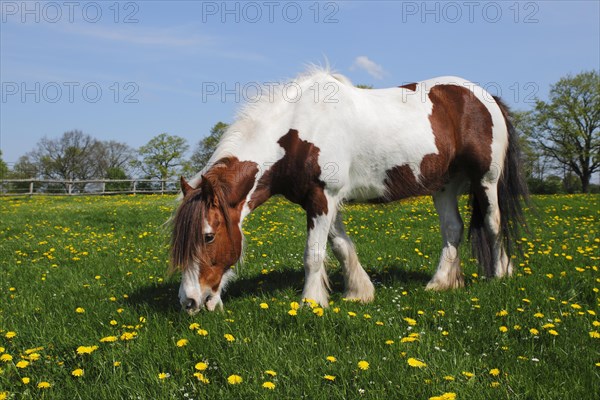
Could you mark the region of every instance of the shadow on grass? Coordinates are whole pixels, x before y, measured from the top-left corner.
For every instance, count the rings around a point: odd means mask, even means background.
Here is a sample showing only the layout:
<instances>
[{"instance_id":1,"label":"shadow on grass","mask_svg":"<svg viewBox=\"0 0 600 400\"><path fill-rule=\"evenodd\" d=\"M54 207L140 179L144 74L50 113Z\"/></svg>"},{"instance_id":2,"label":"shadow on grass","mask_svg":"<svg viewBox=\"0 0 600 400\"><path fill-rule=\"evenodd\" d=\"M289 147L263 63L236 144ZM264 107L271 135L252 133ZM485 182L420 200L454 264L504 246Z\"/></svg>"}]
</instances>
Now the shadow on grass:
<instances>
[{"instance_id":1,"label":"shadow on grass","mask_svg":"<svg viewBox=\"0 0 600 400\"><path fill-rule=\"evenodd\" d=\"M232 282L223 296L224 303L231 299L264 295L272 295L285 290L295 291L300 297L304 280L304 272L300 270L285 269L280 271L273 271L266 274L253 275L247 277L243 276ZM166 313L171 313L180 311L178 297L179 281L172 280L142 287L129 295L128 302L134 305L142 305L152 308L155 312ZM369 270L369 275L376 286L384 285L405 284L424 285L432 276L422 272L405 270L398 266L392 266L382 270ZM343 276L338 268L329 274L332 293L343 293L344 289Z\"/></svg>"}]
</instances>

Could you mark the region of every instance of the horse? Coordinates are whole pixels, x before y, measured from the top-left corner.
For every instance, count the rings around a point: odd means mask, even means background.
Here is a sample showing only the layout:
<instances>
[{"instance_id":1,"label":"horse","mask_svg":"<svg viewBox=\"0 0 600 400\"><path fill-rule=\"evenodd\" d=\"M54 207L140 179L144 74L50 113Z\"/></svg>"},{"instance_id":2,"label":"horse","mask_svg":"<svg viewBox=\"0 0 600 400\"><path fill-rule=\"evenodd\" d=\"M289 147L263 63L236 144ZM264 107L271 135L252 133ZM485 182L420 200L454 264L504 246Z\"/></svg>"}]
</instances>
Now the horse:
<instances>
[{"instance_id":1,"label":"horse","mask_svg":"<svg viewBox=\"0 0 600 400\"><path fill-rule=\"evenodd\" d=\"M458 251L464 228L458 206L458 197L466 191L470 194L471 216L469 232L473 252L486 277L503 277L512 275L512 251L524 221L522 204L528 192L521 175L518 135L511 122L507 105L477 85L459 77L442 77L385 89L356 88L349 79L327 69L314 67L287 84L265 90L257 101L247 103L224 134L207 166L188 182L181 176L182 199L173 218L170 259L171 271L181 270L179 299L183 309L192 315L204 308L212 311L223 306L221 295L234 274L232 267L241 259L243 244L242 224L245 217L272 196L281 195L305 209L307 232L304 259L305 280L302 297L327 308L330 287L324 264L327 243L342 266L346 298L366 302L374 300L374 286L358 259L355 247L344 228L341 207L346 202L385 203L416 196L431 195L439 217L442 242L441 256L435 273L427 285L428 290L446 290L465 286Z\"/></svg>"}]
</instances>

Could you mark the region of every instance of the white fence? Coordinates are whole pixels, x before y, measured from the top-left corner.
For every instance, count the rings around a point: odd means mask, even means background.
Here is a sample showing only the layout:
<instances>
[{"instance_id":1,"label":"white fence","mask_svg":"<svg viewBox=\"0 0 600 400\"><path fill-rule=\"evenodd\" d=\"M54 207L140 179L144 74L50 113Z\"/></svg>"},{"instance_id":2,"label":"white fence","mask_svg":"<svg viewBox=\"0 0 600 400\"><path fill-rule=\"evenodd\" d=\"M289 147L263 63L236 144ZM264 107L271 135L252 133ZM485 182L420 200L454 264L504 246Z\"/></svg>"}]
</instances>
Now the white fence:
<instances>
[{"instance_id":1,"label":"white fence","mask_svg":"<svg viewBox=\"0 0 600 400\"><path fill-rule=\"evenodd\" d=\"M136 179L118 180L96 179L98 180L55 180L33 179L4 179L0 181L0 196L29 195L101 195L124 194L158 194L177 193L179 190L178 182L167 180Z\"/></svg>"}]
</instances>

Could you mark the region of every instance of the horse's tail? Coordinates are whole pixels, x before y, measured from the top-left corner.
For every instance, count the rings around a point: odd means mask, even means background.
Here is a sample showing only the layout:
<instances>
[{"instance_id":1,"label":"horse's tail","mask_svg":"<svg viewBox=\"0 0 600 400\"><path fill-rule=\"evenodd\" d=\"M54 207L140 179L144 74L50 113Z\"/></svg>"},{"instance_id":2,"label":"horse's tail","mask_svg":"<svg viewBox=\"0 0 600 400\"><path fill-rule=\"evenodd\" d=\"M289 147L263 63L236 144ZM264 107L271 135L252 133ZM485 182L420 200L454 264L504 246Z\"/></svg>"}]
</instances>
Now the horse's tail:
<instances>
[{"instance_id":1,"label":"horse's tail","mask_svg":"<svg viewBox=\"0 0 600 400\"><path fill-rule=\"evenodd\" d=\"M499 175L497 187L498 203L500 214L500 236L497 240L502 241L509 261L514 253L522 250L514 245L521 236L521 230L526 228L523 206L529 204L529 194L527 186L522 174L522 160L519 142L519 136L511 121L509 108L504 104L500 98L493 96L496 102L500 108L504 117L508 133L508 143L502 169ZM496 266L493 259L493 251L494 241L489 235L485 228L485 215L487 211L483 209L472 185L471 196L471 203L472 213L469 231L472 252L479 262L486 276L491 277L496 276Z\"/></svg>"}]
</instances>

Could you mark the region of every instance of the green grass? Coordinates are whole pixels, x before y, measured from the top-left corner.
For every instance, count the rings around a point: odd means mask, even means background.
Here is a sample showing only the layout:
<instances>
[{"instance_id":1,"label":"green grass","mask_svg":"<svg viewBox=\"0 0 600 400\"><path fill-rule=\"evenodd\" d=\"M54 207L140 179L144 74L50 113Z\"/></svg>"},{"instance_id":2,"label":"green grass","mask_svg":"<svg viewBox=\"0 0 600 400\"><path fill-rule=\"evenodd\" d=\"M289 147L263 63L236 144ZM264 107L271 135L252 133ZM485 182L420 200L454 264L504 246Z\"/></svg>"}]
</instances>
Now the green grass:
<instances>
[{"instance_id":1,"label":"green grass","mask_svg":"<svg viewBox=\"0 0 600 400\"><path fill-rule=\"evenodd\" d=\"M178 277L167 278L168 230L163 225L175 206L174 197L120 196L112 197L0 198L0 361L0 398L97 399L151 399L184 398L202 399L307 398L425 399L455 392L457 399L600 399L600 325L598 260L600 255L599 196L559 196L534 198L537 213L528 213L532 231L521 240L527 255L516 260L516 275L511 279L488 281L478 278L476 264L469 258L468 245L461 246L467 288L443 293L426 292L424 286L435 270L441 246L437 218L430 199L417 199L386 206L348 205L344 216L363 263L376 285L376 301L367 305L344 301L340 268L332 261L327 262L333 287L330 307L320 317L307 306L289 316L290 303L299 300L303 282L302 256L305 237L305 216L300 208L275 198L248 217L245 226L247 243L246 262L224 297L225 313L201 313L191 318L178 310ZM194 375L194 366L201 360L209 365L203 373L210 383L202 383ZM90 354L77 354L78 346L99 346ZM242 384L229 385L226 378L234 374L242 377ZM409 366L409 357L425 362L423 369ZM357 368L360 360L370 363L367 371ZM276 385L274 391L261 387L268 380ZM416 342L401 341L411 334L418 334ZM82 377L71 376L75 369L83 369ZM39 382L49 382L50 388L38 389ZM209 334L200 336L192 322ZM110 335L118 339L113 342L99 342ZM234 335L234 342L226 341L224 334ZM325 374L335 376L334 382L324 379ZM134 332L130 341L121 335ZM176 345L182 339L188 340L185 346ZM336 362L325 360L334 355Z\"/></svg>"}]
</instances>

